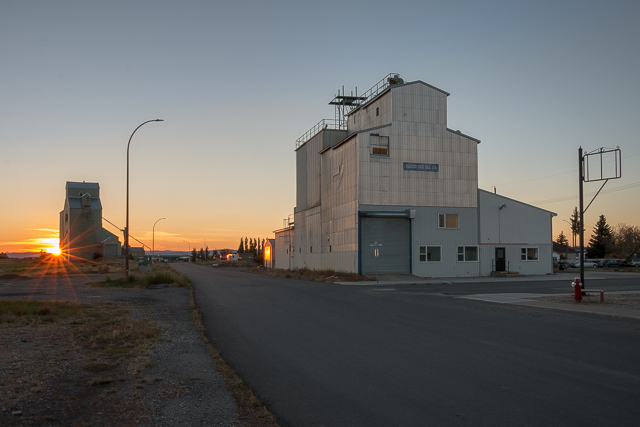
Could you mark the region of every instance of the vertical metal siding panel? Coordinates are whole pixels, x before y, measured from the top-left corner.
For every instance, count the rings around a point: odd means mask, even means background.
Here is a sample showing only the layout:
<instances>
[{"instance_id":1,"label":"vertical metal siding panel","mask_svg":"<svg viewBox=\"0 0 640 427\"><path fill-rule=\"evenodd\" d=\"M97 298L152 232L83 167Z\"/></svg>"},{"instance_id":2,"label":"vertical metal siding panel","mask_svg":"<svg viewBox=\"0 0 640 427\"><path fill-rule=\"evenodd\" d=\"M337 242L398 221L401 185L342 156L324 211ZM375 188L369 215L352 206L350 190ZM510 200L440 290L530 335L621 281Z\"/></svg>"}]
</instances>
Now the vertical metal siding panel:
<instances>
[{"instance_id":1,"label":"vertical metal siding panel","mask_svg":"<svg viewBox=\"0 0 640 427\"><path fill-rule=\"evenodd\" d=\"M308 207L314 206L320 203L320 157L319 153L322 149L323 135L322 131L306 143L307 149L307 160L306 164L307 172L307 198L306 202Z\"/></svg>"},{"instance_id":2,"label":"vertical metal siding panel","mask_svg":"<svg viewBox=\"0 0 640 427\"><path fill-rule=\"evenodd\" d=\"M307 162L307 145L305 144L296 151L296 208L299 210L305 209L307 206L307 168L306 170Z\"/></svg>"}]
</instances>

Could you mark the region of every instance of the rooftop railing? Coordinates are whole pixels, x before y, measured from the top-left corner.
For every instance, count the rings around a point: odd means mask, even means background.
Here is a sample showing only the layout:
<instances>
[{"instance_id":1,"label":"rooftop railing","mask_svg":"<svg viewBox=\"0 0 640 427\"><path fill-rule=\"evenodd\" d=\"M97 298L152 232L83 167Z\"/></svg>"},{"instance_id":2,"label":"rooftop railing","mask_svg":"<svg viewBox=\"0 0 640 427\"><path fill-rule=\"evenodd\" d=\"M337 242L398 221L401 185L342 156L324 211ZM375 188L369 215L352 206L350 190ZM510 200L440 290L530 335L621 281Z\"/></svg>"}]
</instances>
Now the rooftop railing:
<instances>
[{"instance_id":1,"label":"rooftop railing","mask_svg":"<svg viewBox=\"0 0 640 427\"><path fill-rule=\"evenodd\" d=\"M308 131L296 140L296 150L305 143L322 130L326 129L347 130L347 125L346 121L343 117L344 113L348 114L355 109L360 107L368 102L386 89L392 84L398 84L403 82L398 73L390 73L364 93L357 97L359 101L344 105L334 104L339 108L343 108L346 110L340 113L340 118L334 119L323 119Z\"/></svg>"},{"instance_id":2,"label":"rooftop railing","mask_svg":"<svg viewBox=\"0 0 640 427\"><path fill-rule=\"evenodd\" d=\"M306 142L316 135L321 131L325 129L342 130L346 130L346 123L344 122L340 123L340 121L333 119L323 119L314 126L304 134L296 140L296 150Z\"/></svg>"}]
</instances>

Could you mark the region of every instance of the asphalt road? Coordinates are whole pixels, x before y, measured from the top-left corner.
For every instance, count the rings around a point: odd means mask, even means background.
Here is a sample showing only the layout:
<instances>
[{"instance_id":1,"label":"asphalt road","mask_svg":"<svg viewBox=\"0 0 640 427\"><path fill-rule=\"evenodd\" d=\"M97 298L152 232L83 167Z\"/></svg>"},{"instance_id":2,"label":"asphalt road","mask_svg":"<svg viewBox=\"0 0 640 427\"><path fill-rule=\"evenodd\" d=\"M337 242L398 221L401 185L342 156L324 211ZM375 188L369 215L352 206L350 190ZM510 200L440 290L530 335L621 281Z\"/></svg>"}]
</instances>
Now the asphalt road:
<instances>
[{"instance_id":1,"label":"asphalt road","mask_svg":"<svg viewBox=\"0 0 640 427\"><path fill-rule=\"evenodd\" d=\"M568 292L564 281L485 284L430 285L389 287L332 285L270 277L186 264L174 264L177 270L190 275L207 334L222 355L276 416L281 426L574 426L636 426L640 417L640 321L461 299L453 296L536 287L526 292ZM634 279L598 283L617 290L640 290L640 281Z\"/></svg>"}]
</instances>

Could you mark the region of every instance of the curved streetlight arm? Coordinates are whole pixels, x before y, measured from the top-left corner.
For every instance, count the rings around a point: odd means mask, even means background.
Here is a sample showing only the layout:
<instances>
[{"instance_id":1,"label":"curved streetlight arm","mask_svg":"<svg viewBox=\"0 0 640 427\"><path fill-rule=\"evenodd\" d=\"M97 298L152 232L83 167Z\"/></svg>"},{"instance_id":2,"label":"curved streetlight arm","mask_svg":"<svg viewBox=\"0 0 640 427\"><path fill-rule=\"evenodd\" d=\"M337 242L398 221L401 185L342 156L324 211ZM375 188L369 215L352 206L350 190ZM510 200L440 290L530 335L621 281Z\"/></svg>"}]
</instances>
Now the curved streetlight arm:
<instances>
[{"instance_id":1,"label":"curved streetlight arm","mask_svg":"<svg viewBox=\"0 0 640 427\"><path fill-rule=\"evenodd\" d=\"M167 219L165 218L161 218L157 220L156 221L153 226L152 231L152 265L154 264L155 252L155 225L161 220Z\"/></svg>"},{"instance_id":2,"label":"curved streetlight arm","mask_svg":"<svg viewBox=\"0 0 640 427\"><path fill-rule=\"evenodd\" d=\"M151 122L155 122L164 121L163 119L155 119L146 121L141 124L134 130L129 139L127 146L127 161L126 190L126 214L125 239L125 267L126 277L130 276L129 275L129 150L131 141L133 136L140 127L146 124Z\"/></svg>"}]
</instances>

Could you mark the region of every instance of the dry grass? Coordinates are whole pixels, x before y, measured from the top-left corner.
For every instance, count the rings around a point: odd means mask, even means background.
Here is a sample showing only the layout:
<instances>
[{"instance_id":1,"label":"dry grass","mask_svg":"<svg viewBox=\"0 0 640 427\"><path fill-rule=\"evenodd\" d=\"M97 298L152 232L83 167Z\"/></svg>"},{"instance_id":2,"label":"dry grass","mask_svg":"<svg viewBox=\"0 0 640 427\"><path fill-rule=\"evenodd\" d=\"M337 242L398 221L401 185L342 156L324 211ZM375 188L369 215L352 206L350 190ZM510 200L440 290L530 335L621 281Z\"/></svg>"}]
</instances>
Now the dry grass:
<instances>
[{"instance_id":1,"label":"dry grass","mask_svg":"<svg viewBox=\"0 0 640 427\"><path fill-rule=\"evenodd\" d=\"M365 281L373 280L364 276L352 273L337 272L333 270L317 270L306 268L301 268L289 270L275 268L253 267L251 268L245 268L241 270L243 271L256 274L260 274L291 279L329 283L342 282Z\"/></svg>"},{"instance_id":2,"label":"dry grass","mask_svg":"<svg viewBox=\"0 0 640 427\"><path fill-rule=\"evenodd\" d=\"M140 368L148 350L159 338L158 328L150 321L128 317L130 307L116 304L88 304L69 302L0 300L0 344L3 350L0 354L0 404L10 412L28 409L30 421L40 425L117 425L130 424L149 420L148 409L142 399L132 398L136 383L141 376ZM21 425L19 417L3 418L2 423Z\"/></svg>"},{"instance_id":3,"label":"dry grass","mask_svg":"<svg viewBox=\"0 0 640 427\"><path fill-rule=\"evenodd\" d=\"M128 278L123 276L112 280L110 276L106 276L105 280L91 283L95 286L114 288L148 288L155 285L165 284L177 287L190 287L191 283L188 276L182 275L176 272L163 264L157 263L153 266L153 271L149 272L145 272L131 273Z\"/></svg>"},{"instance_id":4,"label":"dry grass","mask_svg":"<svg viewBox=\"0 0 640 427\"><path fill-rule=\"evenodd\" d=\"M69 261L62 257L52 255L48 255L43 257L34 259L18 259L14 258L4 259L0 259L0 277L7 275L18 276L35 277L43 275L68 274L93 274L98 273L103 274L114 273L112 274L124 273L124 259L104 258L97 261L90 261L78 259Z\"/></svg>"}]
</instances>

